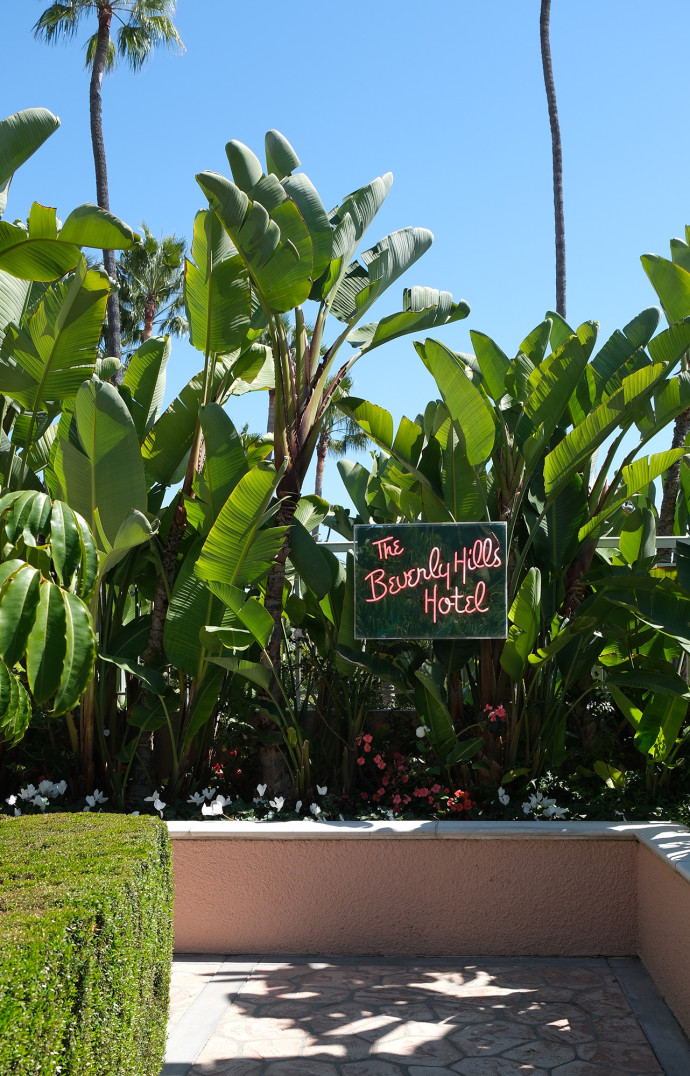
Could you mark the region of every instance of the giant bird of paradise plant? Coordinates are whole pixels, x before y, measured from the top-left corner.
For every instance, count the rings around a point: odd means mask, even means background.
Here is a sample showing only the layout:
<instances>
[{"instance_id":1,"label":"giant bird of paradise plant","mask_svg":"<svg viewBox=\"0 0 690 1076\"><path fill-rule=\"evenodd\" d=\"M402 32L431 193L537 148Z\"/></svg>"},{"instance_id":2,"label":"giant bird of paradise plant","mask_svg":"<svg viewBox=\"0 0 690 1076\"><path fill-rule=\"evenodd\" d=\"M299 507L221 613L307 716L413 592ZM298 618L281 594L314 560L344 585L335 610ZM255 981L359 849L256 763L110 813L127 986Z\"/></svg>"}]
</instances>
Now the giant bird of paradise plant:
<instances>
[{"instance_id":1,"label":"giant bird of paradise plant","mask_svg":"<svg viewBox=\"0 0 690 1076\"><path fill-rule=\"evenodd\" d=\"M323 558L295 516L306 474L312 460L327 410L343 379L361 356L400 336L442 326L467 316L469 309L465 302L454 303L450 294L425 287L405 290L402 309L375 322L360 324L373 304L431 246L432 234L424 228L405 228L384 237L356 258L356 250L389 191L393 175L385 174L346 197L329 214L307 176L297 171L300 161L291 145L278 131L269 131L265 139L266 168L249 148L234 140L226 148L233 179L206 171L196 177L224 231L226 263L238 263L225 282L224 292L244 301L250 341L267 330L271 341L269 358L275 391L274 461L278 478L276 523L285 533L266 580L263 604L274 624L265 651L271 695L276 695L280 655L286 564L291 555L324 571ZM285 788L285 773L278 749L264 749L263 778L275 792ZM314 330L308 335L303 307L306 302L315 303ZM354 350L337 366L340 350L347 342ZM331 314L338 326L333 340L327 340ZM210 581L203 560L196 569L201 578ZM289 332L284 315L290 311L294 325Z\"/></svg>"}]
</instances>

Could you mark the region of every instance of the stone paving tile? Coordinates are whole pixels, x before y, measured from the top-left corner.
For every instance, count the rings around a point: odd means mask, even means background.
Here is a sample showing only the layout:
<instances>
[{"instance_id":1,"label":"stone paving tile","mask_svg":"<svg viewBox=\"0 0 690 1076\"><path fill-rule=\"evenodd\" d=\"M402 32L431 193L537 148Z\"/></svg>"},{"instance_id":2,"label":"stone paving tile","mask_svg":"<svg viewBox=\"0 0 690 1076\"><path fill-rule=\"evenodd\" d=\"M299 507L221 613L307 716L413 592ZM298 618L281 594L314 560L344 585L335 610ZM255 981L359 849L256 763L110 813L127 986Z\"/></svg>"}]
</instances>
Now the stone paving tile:
<instances>
[{"instance_id":1,"label":"stone paving tile","mask_svg":"<svg viewBox=\"0 0 690 1076\"><path fill-rule=\"evenodd\" d=\"M452 1072L457 1073L461 1076L528 1076L548 1076L547 1070L527 1066L501 1058L475 1058L461 1062L452 1068Z\"/></svg>"},{"instance_id":2,"label":"stone paving tile","mask_svg":"<svg viewBox=\"0 0 690 1076\"><path fill-rule=\"evenodd\" d=\"M660 1070L654 1054L649 1045L631 1045L625 1046L620 1043L609 1043L601 1041L582 1045L577 1048L577 1054L580 1059L599 1064L611 1070L618 1066L630 1074L639 1073L648 1073Z\"/></svg>"},{"instance_id":3,"label":"stone paving tile","mask_svg":"<svg viewBox=\"0 0 690 1076\"><path fill-rule=\"evenodd\" d=\"M323 958L265 961L257 958L252 962L224 962L217 960L184 960L176 963L171 988L171 1028L191 1002L203 1003L202 992L215 973L214 989L227 990L227 1008L219 1007L219 1022L207 1041L195 1044L186 1070L184 1064L174 1068L185 1076L663 1076L663 1072L607 960L553 960L419 961Z\"/></svg>"}]
</instances>

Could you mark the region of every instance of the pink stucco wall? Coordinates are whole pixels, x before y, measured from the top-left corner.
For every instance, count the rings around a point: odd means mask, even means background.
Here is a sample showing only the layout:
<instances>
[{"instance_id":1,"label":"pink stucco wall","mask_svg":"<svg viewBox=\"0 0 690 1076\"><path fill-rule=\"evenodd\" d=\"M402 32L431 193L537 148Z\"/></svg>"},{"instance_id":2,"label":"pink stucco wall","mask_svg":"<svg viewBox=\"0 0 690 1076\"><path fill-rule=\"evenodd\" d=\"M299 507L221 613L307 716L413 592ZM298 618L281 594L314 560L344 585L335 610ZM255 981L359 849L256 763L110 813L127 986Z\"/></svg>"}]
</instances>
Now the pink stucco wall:
<instances>
[{"instance_id":1,"label":"pink stucco wall","mask_svg":"<svg viewBox=\"0 0 690 1076\"><path fill-rule=\"evenodd\" d=\"M646 847L639 847L638 914L639 956L681 1025L690 1035L690 882Z\"/></svg>"},{"instance_id":2,"label":"pink stucco wall","mask_svg":"<svg viewBox=\"0 0 690 1076\"><path fill-rule=\"evenodd\" d=\"M637 952L636 895L637 844L632 840L460 840L396 839L390 839L172 840L175 877L175 943L177 951L273 954L486 955L631 955Z\"/></svg>"},{"instance_id":3,"label":"pink stucco wall","mask_svg":"<svg viewBox=\"0 0 690 1076\"><path fill-rule=\"evenodd\" d=\"M690 830L665 824L547 823L297 823L258 825L251 823L170 823L175 879L175 945L178 952L273 955L304 954L510 956L514 955L639 956L688 1035L690 1027Z\"/></svg>"}]
</instances>

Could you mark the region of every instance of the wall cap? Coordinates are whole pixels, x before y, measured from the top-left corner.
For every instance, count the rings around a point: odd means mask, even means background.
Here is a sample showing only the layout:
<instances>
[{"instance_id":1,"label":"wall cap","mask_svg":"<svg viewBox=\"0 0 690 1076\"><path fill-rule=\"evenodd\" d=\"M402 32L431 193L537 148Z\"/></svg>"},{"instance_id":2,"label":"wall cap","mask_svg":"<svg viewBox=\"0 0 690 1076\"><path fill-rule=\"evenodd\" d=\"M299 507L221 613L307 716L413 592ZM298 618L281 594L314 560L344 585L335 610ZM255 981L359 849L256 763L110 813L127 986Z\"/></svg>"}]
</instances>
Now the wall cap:
<instances>
[{"instance_id":1,"label":"wall cap","mask_svg":"<svg viewBox=\"0 0 690 1076\"><path fill-rule=\"evenodd\" d=\"M301 821L271 822L231 821L173 821L167 823L171 839L200 841L209 840L386 840L397 839L472 840L636 840L665 861L690 882L690 828L666 822L636 823L533 821L515 822L483 821L318 821L306 819Z\"/></svg>"}]
</instances>

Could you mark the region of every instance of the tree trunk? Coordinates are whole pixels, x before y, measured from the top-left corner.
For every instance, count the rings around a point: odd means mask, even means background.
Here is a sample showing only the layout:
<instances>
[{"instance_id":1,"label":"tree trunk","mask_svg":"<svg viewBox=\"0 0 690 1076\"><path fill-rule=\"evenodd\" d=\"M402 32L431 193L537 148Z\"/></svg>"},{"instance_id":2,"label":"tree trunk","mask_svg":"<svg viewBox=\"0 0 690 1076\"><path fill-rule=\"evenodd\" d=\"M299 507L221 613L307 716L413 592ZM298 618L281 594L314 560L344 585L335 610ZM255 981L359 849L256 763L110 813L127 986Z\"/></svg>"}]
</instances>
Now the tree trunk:
<instances>
[{"instance_id":1,"label":"tree trunk","mask_svg":"<svg viewBox=\"0 0 690 1076\"><path fill-rule=\"evenodd\" d=\"M102 122L101 90L110 39L110 27L113 13L111 3L101 3L98 9L98 37L90 83L90 125L96 177L97 203L103 210L110 211L107 169ZM108 323L108 339L107 346L108 354L119 359L121 355L121 337L119 299L116 291L109 296L107 305ZM113 250L103 250L104 269L113 282L117 275L115 254Z\"/></svg>"},{"instance_id":2,"label":"tree trunk","mask_svg":"<svg viewBox=\"0 0 690 1076\"><path fill-rule=\"evenodd\" d=\"M329 443L329 434L325 426L322 430L318 440L316 454L316 470L314 491L316 496L322 497L323 481L325 466Z\"/></svg>"},{"instance_id":3,"label":"tree trunk","mask_svg":"<svg viewBox=\"0 0 690 1076\"><path fill-rule=\"evenodd\" d=\"M314 492L317 497L322 497L323 483L323 479L330 438L328 429L324 426L318 439L316 451L316 468ZM318 540L319 534L319 524L311 532L315 540Z\"/></svg>"},{"instance_id":4,"label":"tree trunk","mask_svg":"<svg viewBox=\"0 0 690 1076\"><path fill-rule=\"evenodd\" d=\"M547 99L552 143L556 265L556 310L565 320L566 314L566 281L562 151L556 97L551 58L549 28L551 0L541 0L540 23L540 39L544 81Z\"/></svg>"},{"instance_id":5,"label":"tree trunk","mask_svg":"<svg viewBox=\"0 0 690 1076\"><path fill-rule=\"evenodd\" d=\"M662 499L659 515L659 524L658 533L663 536L671 536L674 532L676 505L680 480L680 469L682 460L679 460L668 469L664 483ZM679 448L684 445L690 428L690 409L686 409L675 419L671 449Z\"/></svg>"},{"instance_id":6,"label":"tree trunk","mask_svg":"<svg viewBox=\"0 0 690 1076\"><path fill-rule=\"evenodd\" d=\"M150 339L153 332L153 326L156 314L156 296L148 292L144 308L144 326L142 334L142 343Z\"/></svg>"},{"instance_id":7,"label":"tree trunk","mask_svg":"<svg viewBox=\"0 0 690 1076\"><path fill-rule=\"evenodd\" d=\"M269 399L269 402L267 418L267 433L273 435L275 431L275 395L276 397L275 389L269 389L268 395Z\"/></svg>"}]
</instances>

